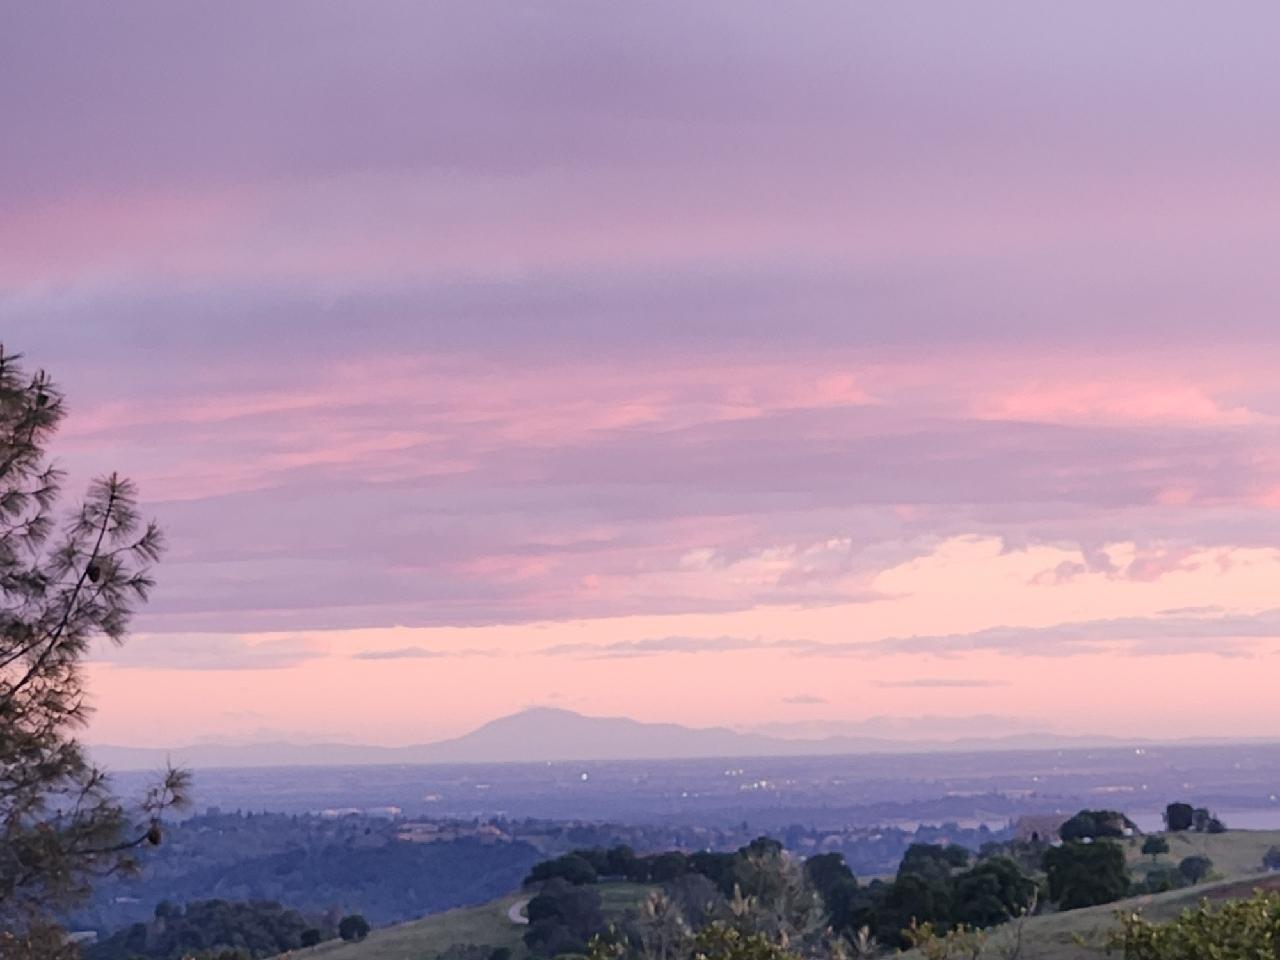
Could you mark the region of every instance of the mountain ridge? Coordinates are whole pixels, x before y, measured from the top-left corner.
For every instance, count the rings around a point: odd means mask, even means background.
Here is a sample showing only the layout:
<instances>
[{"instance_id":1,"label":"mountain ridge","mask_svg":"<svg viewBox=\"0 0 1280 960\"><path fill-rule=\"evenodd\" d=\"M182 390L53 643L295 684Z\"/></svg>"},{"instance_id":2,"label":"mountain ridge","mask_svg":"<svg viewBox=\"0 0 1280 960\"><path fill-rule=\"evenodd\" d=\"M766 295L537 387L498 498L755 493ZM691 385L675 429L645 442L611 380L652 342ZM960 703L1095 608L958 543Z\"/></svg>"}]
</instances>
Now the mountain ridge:
<instances>
[{"instance_id":1,"label":"mountain ridge","mask_svg":"<svg viewBox=\"0 0 1280 960\"><path fill-rule=\"evenodd\" d=\"M965 737L953 739L907 740L845 735L793 739L716 727L690 727L672 723L645 722L625 717L596 717L554 707L532 707L490 721L461 736L428 743L389 747L337 742L301 744L284 741L255 743L200 743L170 749L105 745L89 746L92 757L112 770L156 769L171 761L192 768L603 761L700 759L840 755L867 753L913 753L1103 747L1153 742L1100 736L1065 736L1048 733L1021 732L1004 737Z\"/></svg>"}]
</instances>

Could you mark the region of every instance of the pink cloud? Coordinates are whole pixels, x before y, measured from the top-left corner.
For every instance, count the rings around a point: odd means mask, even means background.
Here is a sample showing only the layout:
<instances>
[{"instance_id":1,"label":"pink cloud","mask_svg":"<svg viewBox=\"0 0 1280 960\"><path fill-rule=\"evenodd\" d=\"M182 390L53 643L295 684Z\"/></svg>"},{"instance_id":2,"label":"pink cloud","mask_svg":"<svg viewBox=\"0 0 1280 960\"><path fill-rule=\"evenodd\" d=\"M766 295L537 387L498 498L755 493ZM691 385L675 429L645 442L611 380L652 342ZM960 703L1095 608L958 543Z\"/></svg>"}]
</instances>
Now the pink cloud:
<instances>
[{"instance_id":1,"label":"pink cloud","mask_svg":"<svg viewBox=\"0 0 1280 960\"><path fill-rule=\"evenodd\" d=\"M1252 29L1147 2L1115 11L1073 4L1050 24L1024 5L1005 4L998 29L957 6L923 19L900 6L817 2L777 15L750 2L508 11L483 1L446 7L408 4L359 17L344 6L230 1L216 10L161 4L142 30L95 4L68 18L33 4L0 33L0 108L13 134L0 155L0 303L5 337L66 383L73 411L57 449L77 478L115 466L137 477L174 543L146 623L184 637L195 631L230 639L193 642L211 661L298 656L320 703L350 682L346 671L291 645L245 652L251 633L406 626L427 630L706 617L707 623L616 638L755 636L721 618L857 618L870 637L933 638L929 650L968 650L978 676L1027 635L992 631L1015 596L1028 623L1056 604L1078 603L1080 622L1136 624L1144 599L1192 582L1199 600L1235 608L1245 549L1280 542L1280 388L1275 387L1277 131L1263 121L1280 92L1267 6L1250 7ZM799 689L838 705L851 688L879 709L894 702L850 668L815 671L779 660L745 677L740 695L762 704ZM520 683L617 689L605 666L527 675L492 658L504 675L486 705L524 701ZM388 726L395 710L420 720L422 678L396 675L361 704ZM455 720L481 710L462 691L484 687L485 672L421 658L448 674L439 709ZM910 581L891 572L971 538L999 550ZM1015 671L988 692L1004 710L1039 710L1037 686ZM635 676L672 696L710 688L706 676L673 676L657 656ZM101 670L118 703L139 697L141 668ZM1062 667L1106 688L1110 650ZM981 596L948 585L999 568L999 590ZM733 715L731 695L714 691L690 710ZM1254 684L1196 647L1209 676ZM229 697L270 700L267 683ZM435 649L401 637L385 650Z\"/></svg>"},{"instance_id":2,"label":"pink cloud","mask_svg":"<svg viewBox=\"0 0 1280 960\"><path fill-rule=\"evenodd\" d=\"M1227 405L1207 394L1202 387L1191 384L1135 380L1128 377L1104 382L1083 382L1030 387L981 399L975 413L982 418L1058 422L1162 424L1200 426L1236 426L1259 422L1260 415L1241 405Z\"/></svg>"}]
</instances>

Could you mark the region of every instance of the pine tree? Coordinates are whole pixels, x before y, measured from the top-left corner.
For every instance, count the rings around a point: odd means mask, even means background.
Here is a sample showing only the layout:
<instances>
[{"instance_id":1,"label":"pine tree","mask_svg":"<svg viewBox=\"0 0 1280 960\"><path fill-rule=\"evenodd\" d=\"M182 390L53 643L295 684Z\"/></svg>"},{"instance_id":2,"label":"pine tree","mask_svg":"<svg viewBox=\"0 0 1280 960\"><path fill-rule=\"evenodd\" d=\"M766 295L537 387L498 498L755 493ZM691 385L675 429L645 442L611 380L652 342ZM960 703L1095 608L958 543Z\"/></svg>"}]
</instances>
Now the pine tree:
<instances>
[{"instance_id":1,"label":"pine tree","mask_svg":"<svg viewBox=\"0 0 1280 960\"><path fill-rule=\"evenodd\" d=\"M55 911L85 896L94 877L135 868L138 849L161 842L161 811L185 803L186 774L170 769L136 806L128 807L114 796L105 773L90 761L75 735L87 718L80 665L92 642L100 637L123 643L132 611L146 600L152 584L149 569L161 554L162 536L156 525L139 520L134 485L114 474L92 482L83 502L59 524L57 511L64 474L47 459L46 446L65 414L63 395L44 372L26 375L19 356L0 349L0 957L59 957L66 951L52 918Z\"/></svg>"}]
</instances>

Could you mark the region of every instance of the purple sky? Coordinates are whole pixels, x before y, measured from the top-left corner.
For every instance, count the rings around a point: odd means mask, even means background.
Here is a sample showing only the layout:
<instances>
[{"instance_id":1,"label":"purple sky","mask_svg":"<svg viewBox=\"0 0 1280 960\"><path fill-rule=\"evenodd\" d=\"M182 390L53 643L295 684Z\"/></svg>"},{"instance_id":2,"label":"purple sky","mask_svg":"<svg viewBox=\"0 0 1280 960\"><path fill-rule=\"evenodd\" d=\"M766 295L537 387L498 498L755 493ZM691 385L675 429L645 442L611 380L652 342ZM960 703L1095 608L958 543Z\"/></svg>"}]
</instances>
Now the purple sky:
<instances>
[{"instance_id":1,"label":"purple sky","mask_svg":"<svg viewBox=\"0 0 1280 960\"><path fill-rule=\"evenodd\" d=\"M0 339L58 376L74 408L56 452L79 476L116 467L136 477L173 543L137 639L93 668L97 737L148 743L172 704L203 703L166 736L334 735L400 743L452 732L532 701L684 722L846 724L881 715L993 716L1069 730L1266 734L1280 717L1261 681L1276 649L1280 522L1280 271L1280 137L1275 5L1158 3L758 4L44 3L0 11ZM1104 707L1043 689L1050 669L1092 684ZM1203 694L1194 724L1165 691L1191 680ZM309 693L336 690L351 707L336 716ZM735 692L702 692L727 676Z\"/></svg>"}]
</instances>

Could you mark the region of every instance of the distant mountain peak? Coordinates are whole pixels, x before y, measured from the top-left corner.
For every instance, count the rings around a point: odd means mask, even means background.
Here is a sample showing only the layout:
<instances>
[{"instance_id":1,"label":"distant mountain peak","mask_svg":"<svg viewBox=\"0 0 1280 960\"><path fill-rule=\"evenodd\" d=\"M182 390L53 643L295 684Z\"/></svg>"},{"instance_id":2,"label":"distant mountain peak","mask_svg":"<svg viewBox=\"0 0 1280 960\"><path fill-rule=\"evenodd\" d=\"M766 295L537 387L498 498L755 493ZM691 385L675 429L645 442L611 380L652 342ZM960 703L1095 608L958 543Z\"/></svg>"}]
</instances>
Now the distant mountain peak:
<instances>
[{"instance_id":1,"label":"distant mountain peak","mask_svg":"<svg viewBox=\"0 0 1280 960\"><path fill-rule=\"evenodd\" d=\"M950 741L910 741L860 736L830 736L818 738L783 738L762 733L743 733L724 727L699 728L613 716L590 716L557 706L533 705L490 721L461 736L437 742L403 747L382 747L345 744L201 744L169 750L101 746L93 750L95 758L114 770L157 768L172 758L173 762L190 767L250 767L310 765L472 763L728 758L967 750L1102 746L1107 738L1065 737L1024 733L998 738L972 737Z\"/></svg>"}]
</instances>

